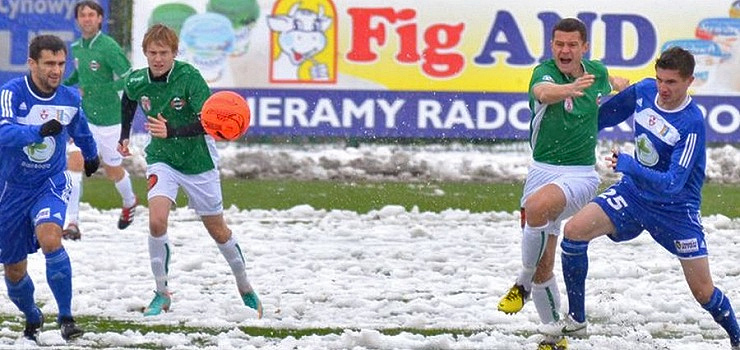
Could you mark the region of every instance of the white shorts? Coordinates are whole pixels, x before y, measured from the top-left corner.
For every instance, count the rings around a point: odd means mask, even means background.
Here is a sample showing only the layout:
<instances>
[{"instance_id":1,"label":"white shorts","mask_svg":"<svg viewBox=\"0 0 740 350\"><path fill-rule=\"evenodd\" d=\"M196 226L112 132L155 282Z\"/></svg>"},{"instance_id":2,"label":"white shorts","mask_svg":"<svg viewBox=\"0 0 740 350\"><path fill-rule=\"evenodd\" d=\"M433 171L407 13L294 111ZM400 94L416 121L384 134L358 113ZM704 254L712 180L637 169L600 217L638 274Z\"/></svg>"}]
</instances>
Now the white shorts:
<instances>
[{"instance_id":1,"label":"white shorts","mask_svg":"<svg viewBox=\"0 0 740 350\"><path fill-rule=\"evenodd\" d=\"M550 234L559 235L561 228L561 224L563 220L573 215L595 197L600 181L598 174L593 166L557 166L538 162L534 162L530 167L524 187L523 194L520 204L522 208L528 197L546 185L551 184L557 185L563 192L566 198L566 205L564 210L561 214L555 221L551 222L547 230Z\"/></svg>"},{"instance_id":2,"label":"white shorts","mask_svg":"<svg viewBox=\"0 0 740 350\"><path fill-rule=\"evenodd\" d=\"M208 216L221 214L223 211L223 204L219 172L215 169L198 174L192 175L187 175L180 172L163 163L155 163L147 166L148 192L148 199L158 196L165 196L175 204L179 187L182 187L188 198L188 207L192 209L200 216Z\"/></svg>"},{"instance_id":3,"label":"white shorts","mask_svg":"<svg viewBox=\"0 0 740 350\"><path fill-rule=\"evenodd\" d=\"M66 149L67 154L77 152L81 152L81 149L75 144L74 143L72 139L70 138L68 143Z\"/></svg>"},{"instance_id":4,"label":"white shorts","mask_svg":"<svg viewBox=\"0 0 740 350\"><path fill-rule=\"evenodd\" d=\"M123 158L119 152L117 151L118 141L120 137L121 128L120 124L108 126L97 126L92 124L88 124L97 145L98 151L102 161L105 165L116 167L122 165Z\"/></svg>"}]
</instances>

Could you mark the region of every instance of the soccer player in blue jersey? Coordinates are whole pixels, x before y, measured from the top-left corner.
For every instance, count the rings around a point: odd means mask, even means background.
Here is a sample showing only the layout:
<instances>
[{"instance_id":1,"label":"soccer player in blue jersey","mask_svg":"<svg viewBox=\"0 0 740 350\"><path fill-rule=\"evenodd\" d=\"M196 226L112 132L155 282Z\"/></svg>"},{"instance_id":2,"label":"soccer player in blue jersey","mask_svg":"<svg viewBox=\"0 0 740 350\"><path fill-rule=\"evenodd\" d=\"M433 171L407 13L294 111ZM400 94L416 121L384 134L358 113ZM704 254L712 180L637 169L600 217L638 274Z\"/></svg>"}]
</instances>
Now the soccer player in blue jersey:
<instances>
[{"instance_id":1,"label":"soccer player in blue jersey","mask_svg":"<svg viewBox=\"0 0 740 350\"><path fill-rule=\"evenodd\" d=\"M690 52L676 46L663 52L655 63L656 77L642 80L618 94L599 108L600 127L616 125L630 116L634 117L635 156L614 150L614 154L606 159L610 167L623 174L622 179L598 196L575 215L565 226L561 257L569 304L569 314L558 323L542 326L541 332L551 335L585 335L587 326L585 311L585 282L588 269L587 245L594 238L605 235L617 242L631 240L647 230L655 241L678 258L693 296L729 334L732 349L740 349L740 331L730 300L713 284L707 256L707 249L700 217L701 191L705 174L705 129L703 113L687 93L693 79L695 61Z\"/></svg>"},{"instance_id":2,"label":"soccer player in blue jersey","mask_svg":"<svg viewBox=\"0 0 740 350\"><path fill-rule=\"evenodd\" d=\"M0 261L4 266L5 281L9 298L26 315L24 338L35 342L45 319L34 301L34 284L27 272L27 256L41 248L46 260L46 278L58 306L58 321L63 339L70 340L80 337L84 332L75 324L71 311L72 289L72 272L70 260L61 242L62 230L70 188L70 179L65 175L67 142L70 135L83 152L85 172L89 176L97 170L99 163L97 148L80 105L80 97L75 90L60 85L64 71L67 52L65 43L54 35L41 35L31 39L28 62L30 74L9 81L0 88L0 185L3 189L0 195Z\"/></svg>"}]
</instances>

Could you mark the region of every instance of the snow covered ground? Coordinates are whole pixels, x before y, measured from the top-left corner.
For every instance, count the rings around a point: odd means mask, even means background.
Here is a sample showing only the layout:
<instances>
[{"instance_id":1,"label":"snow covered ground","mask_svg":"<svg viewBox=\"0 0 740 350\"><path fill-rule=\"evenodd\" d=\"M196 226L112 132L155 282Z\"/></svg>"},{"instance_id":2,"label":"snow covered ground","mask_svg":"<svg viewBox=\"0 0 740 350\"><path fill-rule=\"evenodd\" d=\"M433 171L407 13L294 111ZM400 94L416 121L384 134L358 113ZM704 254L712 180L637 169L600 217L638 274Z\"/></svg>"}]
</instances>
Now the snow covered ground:
<instances>
[{"instance_id":1,"label":"snow covered ground","mask_svg":"<svg viewBox=\"0 0 740 350\"><path fill-rule=\"evenodd\" d=\"M365 214L336 210L317 210L305 205L282 211L226 209L225 215L247 258L248 273L264 304L265 314L261 320L240 302L230 270L193 212L181 207L172 213L169 234L173 248L170 270L173 305L170 313L144 319L139 312L152 298L154 285L149 266L146 239L149 232L144 208L139 208L137 220L125 232L115 229L117 211L100 211L83 203L81 213L83 240L64 243L72 259L74 274L73 313L147 324L223 328L219 335L129 331L89 333L72 345L65 344L51 321L41 334L41 342L56 348L124 348L157 347L182 349L536 349L538 317L532 304L516 315L505 315L495 310L499 299L511 285L520 265L518 214L505 212L473 213L456 209L434 214L390 206ZM586 284L590 338L572 340L570 349L730 349L726 334L692 298L677 261L645 235L631 242L616 245L604 237L590 244L591 270ZM526 147L517 145L491 147L453 146L416 148L363 146L356 149L256 146L243 149L224 145L221 150L223 176L314 178L318 179L405 178L414 174L422 179L494 181L498 179L519 180L525 175L528 162ZM735 258L740 247L740 218L704 216L713 277L740 310L740 266ZM738 184L740 156L736 147L711 148L707 174L712 180ZM253 337L237 329L244 326L284 329L327 328L346 329L341 334L278 338ZM56 314L56 306L46 281L41 253L29 257L29 271L36 284L36 297L46 314ZM470 336L448 334L428 336L410 332L384 336L380 329L455 329ZM7 322L0 324L0 348L16 348L19 335ZM3 290L0 294L0 315L19 315ZM558 257L556 274L564 292ZM132 160L133 169L142 166L139 159Z\"/></svg>"}]
</instances>

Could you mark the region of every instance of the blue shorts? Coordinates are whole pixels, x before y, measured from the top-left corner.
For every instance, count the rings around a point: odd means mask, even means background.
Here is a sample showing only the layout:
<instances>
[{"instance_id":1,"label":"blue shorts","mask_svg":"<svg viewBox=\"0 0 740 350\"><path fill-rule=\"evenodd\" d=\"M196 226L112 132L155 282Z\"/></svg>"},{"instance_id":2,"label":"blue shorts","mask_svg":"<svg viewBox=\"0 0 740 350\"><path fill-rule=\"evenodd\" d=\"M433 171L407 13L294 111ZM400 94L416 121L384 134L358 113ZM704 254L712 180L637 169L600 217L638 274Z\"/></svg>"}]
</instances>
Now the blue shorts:
<instances>
[{"instance_id":1,"label":"blue shorts","mask_svg":"<svg viewBox=\"0 0 740 350\"><path fill-rule=\"evenodd\" d=\"M615 242L626 241L636 238L644 230L648 231L652 238L667 250L681 259L687 259L708 256L699 209L684 203L670 204L650 202L639 197L630 186L622 182L617 182L592 201L601 207L614 225L617 233L608 236Z\"/></svg>"},{"instance_id":2,"label":"blue shorts","mask_svg":"<svg viewBox=\"0 0 740 350\"><path fill-rule=\"evenodd\" d=\"M38 250L39 244L35 232L35 226L42 223L52 222L62 227L65 219L67 203L70 191L65 173L61 173L46 181L41 186L34 188L16 187L3 182L3 189L0 198L0 264L14 264L26 259L28 254L34 253Z\"/></svg>"}]
</instances>

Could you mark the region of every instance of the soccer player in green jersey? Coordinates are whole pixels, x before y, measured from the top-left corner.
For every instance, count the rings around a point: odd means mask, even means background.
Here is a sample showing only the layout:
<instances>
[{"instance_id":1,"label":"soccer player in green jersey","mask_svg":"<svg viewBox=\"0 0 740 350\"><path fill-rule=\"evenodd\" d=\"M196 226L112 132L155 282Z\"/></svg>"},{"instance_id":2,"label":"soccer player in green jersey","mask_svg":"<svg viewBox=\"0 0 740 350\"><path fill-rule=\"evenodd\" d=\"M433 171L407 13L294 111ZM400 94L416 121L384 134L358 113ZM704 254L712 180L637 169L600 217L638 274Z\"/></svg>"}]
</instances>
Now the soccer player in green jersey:
<instances>
[{"instance_id":1,"label":"soccer player in green jersey","mask_svg":"<svg viewBox=\"0 0 740 350\"><path fill-rule=\"evenodd\" d=\"M117 143L120 133L120 92L123 88L124 79L131 71L131 65L120 46L112 38L101 31L104 13L101 5L94 1L79 1L75 6L75 18L82 34L81 38L71 44L71 52L74 58L75 70L65 81L65 85L77 85L80 93L83 98L82 105L89 121L90 127L97 144L107 178L113 181L122 199L122 210L118 223L118 229L124 229L130 225L134 218L135 208L138 202L133 190L129 175L122 165L123 158L117 151ZM66 227L63 237L70 239L80 239L80 232L78 222L79 201L81 196L82 158L78 148L70 147L68 170L73 180L73 190L69 202Z\"/></svg>"},{"instance_id":2,"label":"soccer player in green jersey","mask_svg":"<svg viewBox=\"0 0 740 350\"><path fill-rule=\"evenodd\" d=\"M595 168L595 152L598 130L598 107L601 98L611 93L612 89L621 90L629 84L625 78L609 77L607 68L599 61L583 59L583 55L588 51L587 31L585 26L579 19L567 18L558 22L553 29L551 47L553 58L539 64L532 73L529 91L529 105L532 112L530 127L530 144L533 151L533 163L529 170L521 198L522 250L522 269L515 283L501 300L497 308L506 314L519 312L531 294L542 323L552 323L559 319L560 297L553 271L555 253L562 220L574 214L594 197L600 181ZM566 349L567 345L565 338L551 338L543 341L538 347L542 350Z\"/></svg>"},{"instance_id":3,"label":"soccer player in green jersey","mask_svg":"<svg viewBox=\"0 0 740 350\"><path fill-rule=\"evenodd\" d=\"M122 98L122 126L118 150L124 156L130 156L129 143L130 128L138 104L147 116L146 127L152 138L145 150L147 167L150 235L148 241L151 266L156 282L155 296L144 312L145 316L157 315L169 309L171 302L168 280L170 249L167 230L169 212L181 187L187 195L189 207L197 213L229 265L235 277L238 290L244 304L257 311L258 319L262 314L262 305L247 278L245 261L240 247L224 219L220 177L216 162L217 156L214 139L206 135L200 123L199 115L203 104L210 95L210 90L200 72L189 64L174 59L179 45L177 34L170 28L161 24L154 24L143 37L142 47L148 63L148 68L136 70L127 77Z\"/></svg>"}]
</instances>

